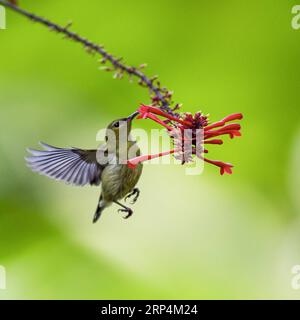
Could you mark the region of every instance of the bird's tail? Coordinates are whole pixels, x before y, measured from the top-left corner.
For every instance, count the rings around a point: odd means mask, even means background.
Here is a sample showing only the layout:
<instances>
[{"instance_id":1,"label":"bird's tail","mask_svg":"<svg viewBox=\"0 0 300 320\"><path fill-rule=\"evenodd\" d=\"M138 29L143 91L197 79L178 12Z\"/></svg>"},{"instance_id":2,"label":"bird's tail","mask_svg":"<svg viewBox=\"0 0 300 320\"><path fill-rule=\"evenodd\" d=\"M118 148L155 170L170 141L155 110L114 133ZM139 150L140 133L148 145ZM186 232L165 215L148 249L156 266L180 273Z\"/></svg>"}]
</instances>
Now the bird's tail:
<instances>
[{"instance_id":1,"label":"bird's tail","mask_svg":"<svg viewBox=\"0 0 300 320\"><path fill-rule=\"evenodd\" d=\"M99 199L95 214L94 215L93 219L93 223L96 223L100 217L102 213L102 212L106 206L103 200L102 194L101 194Z\"/></svg>"}]
</instances>

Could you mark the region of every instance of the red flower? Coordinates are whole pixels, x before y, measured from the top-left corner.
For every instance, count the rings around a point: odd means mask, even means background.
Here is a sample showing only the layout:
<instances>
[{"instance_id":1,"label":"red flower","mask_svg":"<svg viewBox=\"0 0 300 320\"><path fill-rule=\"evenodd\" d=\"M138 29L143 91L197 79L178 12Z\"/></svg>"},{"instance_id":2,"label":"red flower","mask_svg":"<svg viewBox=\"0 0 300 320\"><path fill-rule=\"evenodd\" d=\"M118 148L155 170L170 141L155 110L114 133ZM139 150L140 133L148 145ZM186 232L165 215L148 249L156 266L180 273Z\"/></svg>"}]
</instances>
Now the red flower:
<instances>
[{"instance_id":1,"label":"red flower","mask_svg":"<svg viewBox=\"0 0 300 320\"><path fill-rule=\"evenodd\" d=\"M224 135L229 135L231 139L238 136L241 136L240 129L241 129L240 125L235 123L231 124L226 124L229 122L235 120L240 120L243 118L242 113L232 114L217 122L209 124L208 117L197 111L193 116L191 113L175 114L170 114L163 111L159 108L153 106L141 105L138 110L139 114L138 119L144 119L148 118L158 123L166 128L174 144L175 148L168 151L152 155L141 156L128 160L127 163L129 167L134 167L140 162L163 156L169 154L174 154L175 158L181 159L182 163L191 161L194 155L195 155L204 161L219 167L221 175L225 173L231 174L233 165L219 161L207 159L204 155L209 152L204 147L205 144L223 144L223 140L219 139L212 139L212 138ZM165 117L164 121L157 116Z\"/></svg>"}]
</instances>

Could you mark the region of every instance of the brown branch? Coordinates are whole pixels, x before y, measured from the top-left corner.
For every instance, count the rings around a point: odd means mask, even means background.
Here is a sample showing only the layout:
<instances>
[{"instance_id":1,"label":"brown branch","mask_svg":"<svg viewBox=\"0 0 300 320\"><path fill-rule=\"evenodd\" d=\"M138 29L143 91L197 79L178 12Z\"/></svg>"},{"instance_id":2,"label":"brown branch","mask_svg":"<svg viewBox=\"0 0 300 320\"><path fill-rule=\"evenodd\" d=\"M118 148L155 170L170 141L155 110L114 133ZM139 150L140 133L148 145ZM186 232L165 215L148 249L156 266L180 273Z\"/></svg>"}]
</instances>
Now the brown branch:
<instances>
[{"instance_id":1,"label":"brown branch","mask_svg":"<svg viewBox=\"0 0 300 320\"><path fill-rule=\"evenodd\" d=\"M76 33L69 30L71 23L64 27L63 27L42 17L36 15L23 9L18 6L13 4L13 1L9 2L4 0L0 0L0 4L28 18L33 21L48 27L52 30L64 35L65 37L83 45L89 53L97 53L102 56L101 63L105 64L108 60L112 67L102 67L101 69L108 71L115 71L114 78L122 78L124 73L128 74L130 78L135 77L139 79L138 84L149 89L152 100L153 103L159 106L167 112L172 113L173 109L170 108L172 96L172 92L165 88L161 87L157 77L148 78L141 70L145 65L138 67L129 66L121 62L122 58L116 58L105 50L103 46L94 43L87 39L82 37ZM176 105L174 109L178 109L179 105Z\"/></svg>"}]
</instances>

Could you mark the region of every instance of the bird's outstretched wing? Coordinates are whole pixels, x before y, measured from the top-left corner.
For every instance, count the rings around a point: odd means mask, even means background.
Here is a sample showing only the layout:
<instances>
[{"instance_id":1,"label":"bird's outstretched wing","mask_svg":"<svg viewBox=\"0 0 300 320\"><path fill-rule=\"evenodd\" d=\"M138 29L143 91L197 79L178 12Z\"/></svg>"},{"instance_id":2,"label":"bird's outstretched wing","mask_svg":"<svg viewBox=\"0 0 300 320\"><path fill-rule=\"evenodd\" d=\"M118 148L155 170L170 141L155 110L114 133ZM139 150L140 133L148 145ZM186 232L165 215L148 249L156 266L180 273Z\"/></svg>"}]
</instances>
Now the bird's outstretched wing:
<instances>
[{"instance_id":1,"label":"bird's outstretched wing","mask_svg":"<svg viewBox=\"0 0 300 320\"><path fill-rule=\"evenodd\" d=\"M99 185L101 181L101 174L103 167L97 162L96 155L97 150L84 150L76 148L57 148L41 142L40 143L45 150L26 149L32 155L25 158L28 166L34 171L47 176L53 179L65 181L66 183L81 186L88 184L93 185Z\"/></svg>"}]
</instances>

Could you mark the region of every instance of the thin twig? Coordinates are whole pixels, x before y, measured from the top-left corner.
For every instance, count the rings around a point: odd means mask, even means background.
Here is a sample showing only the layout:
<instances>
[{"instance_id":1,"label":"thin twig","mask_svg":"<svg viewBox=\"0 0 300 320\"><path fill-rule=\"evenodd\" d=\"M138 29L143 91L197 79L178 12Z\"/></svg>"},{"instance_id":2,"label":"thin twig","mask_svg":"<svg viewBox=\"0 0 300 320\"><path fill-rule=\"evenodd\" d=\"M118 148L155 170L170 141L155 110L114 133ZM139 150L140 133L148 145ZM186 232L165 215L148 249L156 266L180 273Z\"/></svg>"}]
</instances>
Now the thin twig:
<instances>
[{"instance_id":1,"label":"thin twig","mask_svg":"<svg viewBox=\"0 0 300 320\"><path fill-rule=\"evenodd\" d=\"M139 68L125 65L121 62L122 58L116 58L105 50L103 46L94 43L87 39L82 37L76 33L68 30L71 26L70 22L67 26L63 27L53 22L25 10L5 0L0 0L0 5L7 7L33 21L48 27L53 31L63 34L67 38L82 44L89 53L99 53L102 57L101 62L104 63L107 61L111 62L112 67L103 67L104 70L109 71L115 71L114 78L122 78L124 73L128 74L130 78L134 76L138 78L140 85L149 89L153 103L156 104L166 111L172 113L173 109L170 108L172 96L172 92L166 89L161 87L159 82L156 76L151 78L147 77L141 70L145 65L141 65ZM178 108L177 104L174 109Z\"/></svg>"}]
</instances>

